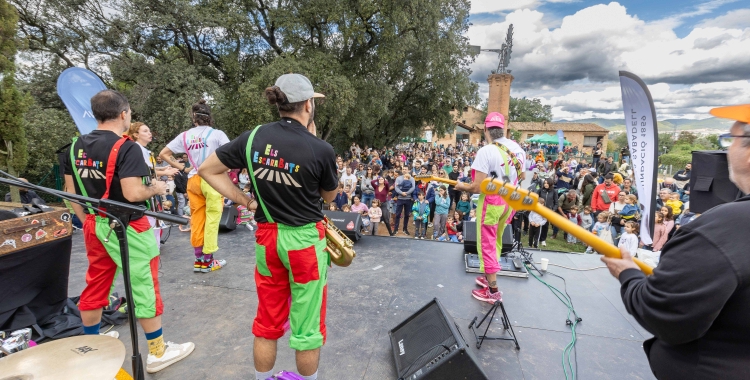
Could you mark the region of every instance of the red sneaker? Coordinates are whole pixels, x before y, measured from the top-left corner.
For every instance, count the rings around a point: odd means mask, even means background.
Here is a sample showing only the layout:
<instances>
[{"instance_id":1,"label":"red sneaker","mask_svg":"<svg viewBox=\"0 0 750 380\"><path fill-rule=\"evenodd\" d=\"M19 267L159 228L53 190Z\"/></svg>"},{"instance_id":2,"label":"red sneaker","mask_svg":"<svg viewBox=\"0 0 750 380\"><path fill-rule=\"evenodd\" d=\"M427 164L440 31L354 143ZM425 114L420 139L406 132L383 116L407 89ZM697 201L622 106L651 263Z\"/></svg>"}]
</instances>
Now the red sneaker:
<instances>
[{"instance_id":1,"label":"red sneaker","mask_svg":"<svg viewBox=\"0 0 750 380\"><path fill-rule=\"evenodd\" d=\"M492 293L489 288L484 288L482 289L477 289L472 291L472 296L477 299L481 301L487 302L493 305L497 301L502 301L502 294L501 290L496 293Z\"/></svg>"},{"instance_id":2,"label":"red sneaker","mask_svg":"<svg viewBox=\"0 0 750 380\"><path fill-rule=\"evenodd\" d=\"M489 286L489 284L485 276L477 276L475 280L476 284L482 287L483 288L488 288Z\"/></svg>"}]
</instances>

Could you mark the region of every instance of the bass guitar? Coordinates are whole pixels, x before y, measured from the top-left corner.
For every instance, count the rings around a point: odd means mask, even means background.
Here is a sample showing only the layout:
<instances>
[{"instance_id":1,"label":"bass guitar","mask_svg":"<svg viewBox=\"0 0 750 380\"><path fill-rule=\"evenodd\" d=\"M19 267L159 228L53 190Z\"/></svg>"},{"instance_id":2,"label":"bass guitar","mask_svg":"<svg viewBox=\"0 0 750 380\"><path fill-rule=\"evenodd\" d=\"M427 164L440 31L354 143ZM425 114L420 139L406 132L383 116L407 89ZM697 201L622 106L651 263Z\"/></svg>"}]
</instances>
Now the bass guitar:
<instances>
[{"instance_id":1,"label":"bass guitar","mask_svg":"<svg viewBox=\"0 0 750 380\"><path fill-rule=\"evenodd\" d=\"M414 177L415 181L421 181L427 183L433 181L445 183L451 186L455 187L458 181L452 180L446 178L438 177L433 176L428 174L429 175L415 175Z\"/></svg>"},{"instance_id":2,"label":"bass guitar","mask_svg":"<svg viewBox=\"0 0 750 380\"><path fill-rule=\"evenodd\" d=\"M538 195L495 178L487 177L480 185L481 192L490 195L500 195L508 205L515 210L530 210L539 214L557 227L581 240L598 252L608 257L617 258L621 258L621 254L619 249L552 210L538 203ZM645 274L650 275L653 273L653 268L640 260L634 258L634 261Z\"/></svg>"}]
</instances>

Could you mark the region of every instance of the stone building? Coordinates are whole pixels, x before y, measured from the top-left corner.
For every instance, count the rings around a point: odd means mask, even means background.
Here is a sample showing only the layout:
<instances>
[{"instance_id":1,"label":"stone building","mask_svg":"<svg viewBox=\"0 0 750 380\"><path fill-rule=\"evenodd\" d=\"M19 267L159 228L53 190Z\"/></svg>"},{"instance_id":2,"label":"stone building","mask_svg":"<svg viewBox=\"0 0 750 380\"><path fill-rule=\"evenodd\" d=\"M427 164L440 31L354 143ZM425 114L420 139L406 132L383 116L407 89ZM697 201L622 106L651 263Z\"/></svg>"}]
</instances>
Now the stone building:
<instances>
[{"instance_id":1,"label":"stone building","mask_svg":"<svg viewBox=\"0 0 750 380\"><path fill-rule=\"evenodd\" d=\"M467 141L471 144L476 145L482 139L484 126L484 112L474 107L470 106L463 109L460 115L457 109L450 112L454 119L454 129L451 131L447 131L445 135L439 136L434 132L430 126L426 127L423 133L422 139L447 147L449 145L455 146L458 141Z\"/></svg>"},{"instance_id":2,"label":"stone building","mask_svg":"<svg viewBox=\"0 0 750 380\"><path fill-rule=\"evenodd\" d=\"M578 146L579 150L590 154L598 141L602 142L603 149L606 151L607 141L609 130L593 123L543 122L510 122L510 128L520 132L521 136L518 142L521 143L534 136L543 134L556 135L557 130L562 130L564 134L565 139L571 143L571 147Z\"/></svg>"}]
</instances>

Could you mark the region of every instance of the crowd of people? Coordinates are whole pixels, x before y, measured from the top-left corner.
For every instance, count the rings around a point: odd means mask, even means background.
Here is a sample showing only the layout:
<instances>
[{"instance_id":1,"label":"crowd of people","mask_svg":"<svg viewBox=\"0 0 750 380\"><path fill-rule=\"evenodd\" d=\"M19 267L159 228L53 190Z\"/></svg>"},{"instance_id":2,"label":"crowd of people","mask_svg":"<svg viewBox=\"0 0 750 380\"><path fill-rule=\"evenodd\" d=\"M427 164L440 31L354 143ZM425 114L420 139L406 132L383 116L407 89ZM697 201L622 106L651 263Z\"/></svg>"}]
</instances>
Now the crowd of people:
<instances>
[{"instance_id":1,"label":"crowd of people","mask_svg":"<svg viewBox=\"0 0 750 380\"><path fill-rule=\"evenodd\" d=\"M363 232L377 236L381 222L390 236L412 236L416 239L462 242L463 221L476 220L476 203L468 193L457 191L453 187L435 180L419 181L420 177L430 176L471 183L470 169L477 152L485 143L475 145L459 142L455 146L430 143L408 143L389 148L376 149L354 143L336 161L339 184L335 200L323 206L328 210L361 213L363 222ZM522 147L526 158L526 169L531 176L528 190L537 193L542 204L615 245L627 245L634 253L640 248L658 252L676 230L698 216L689 209L689 185L691 165L671 176L659 179L653 244L642 244L639 237L641 214L639 199L627 153L617 163L612 155L606 155L600 142L586 155L576 146L567 148L560 154L556 146L523 143ZM537 248L546 246L548 237L557 238L559 231L538 214L531 212L517 212L513 218L514 237L518 240L526 234L529 247ZM582 244L575 237L563 234L567 243ZM594 253L590 246L584 252Z\"/></svg>"}]
</instances>

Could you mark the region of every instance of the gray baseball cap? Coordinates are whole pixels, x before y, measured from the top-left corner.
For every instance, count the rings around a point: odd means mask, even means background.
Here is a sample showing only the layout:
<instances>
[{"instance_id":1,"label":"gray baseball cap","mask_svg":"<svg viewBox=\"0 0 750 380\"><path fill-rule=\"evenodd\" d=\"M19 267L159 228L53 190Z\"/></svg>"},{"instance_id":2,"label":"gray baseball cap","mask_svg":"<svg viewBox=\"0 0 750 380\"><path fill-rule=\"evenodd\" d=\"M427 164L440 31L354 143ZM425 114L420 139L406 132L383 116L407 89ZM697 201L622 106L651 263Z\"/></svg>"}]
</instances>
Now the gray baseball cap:
<instances>
[{"instance_id":1,"label":"gray baseball cap","mask_svg":"<svg viewBox=\"0 0 750 380\"><path fill-rule=\"evenodd\" d=\"M311 98L321 98L326 97L322 94L314 92L311 81L306 77L300 74L285 74L276 79L275 86L280 88L283 93L287 96L287 100L291 103L295 103L305 101Z\"/></svg>"}]
</instances>

